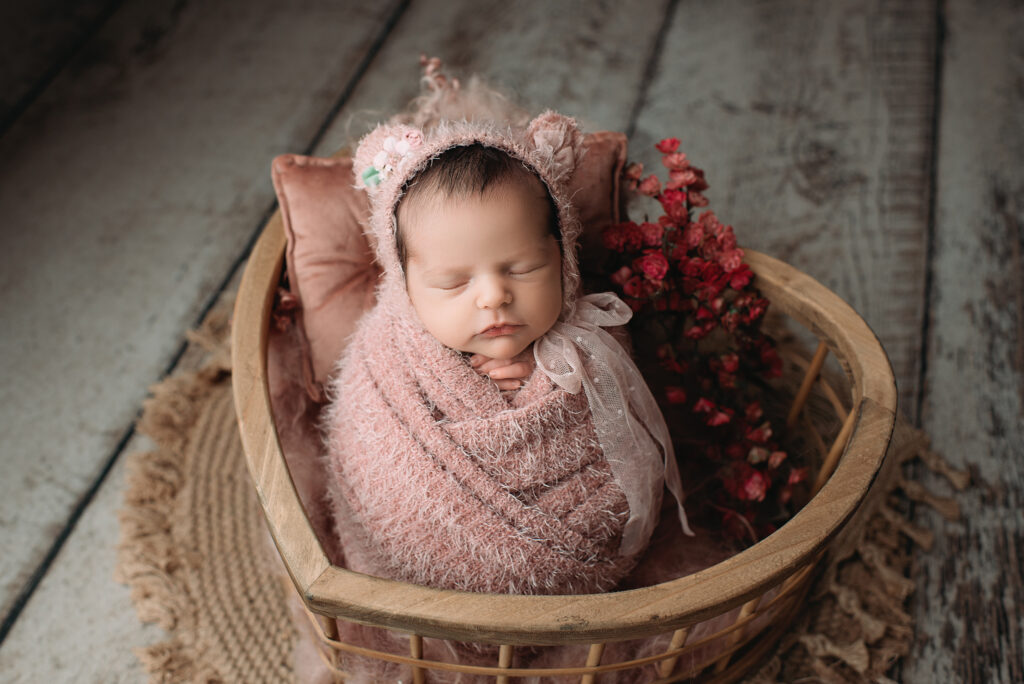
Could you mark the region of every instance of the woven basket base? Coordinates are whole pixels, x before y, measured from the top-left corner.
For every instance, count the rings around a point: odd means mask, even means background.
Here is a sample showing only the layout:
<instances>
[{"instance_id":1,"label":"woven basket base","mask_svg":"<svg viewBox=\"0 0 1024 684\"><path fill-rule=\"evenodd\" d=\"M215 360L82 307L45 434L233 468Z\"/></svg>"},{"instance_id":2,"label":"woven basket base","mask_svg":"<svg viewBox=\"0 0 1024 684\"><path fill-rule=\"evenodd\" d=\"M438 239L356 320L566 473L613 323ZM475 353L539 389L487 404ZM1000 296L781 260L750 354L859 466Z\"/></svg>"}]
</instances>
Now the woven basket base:
<instances>
[{"instance_id":1,"label":"woven basket base","mask_svg":"<svg viewBox=\"0 0 1024 684\"><path fill-rule=\"evenodd\" d=\"M279 579L279 562L272 558L263 516L247 472L232 405L226 315L215 312L192 337L193 346L204 349L207 357L198 371L179 374L153 387L138 429L153 439L156 449L129 456L118 570L118 580L130 585L139 619L160 624L168 633L167 640L136 652L154 682L283 682L295 680L296 636ZM918 456L928 465L957 479L928 448L925 436L901 419L898 423L886 469L876 483L864 526L848 539L812 589L807 606L764 666L746 680L760 684L807 680L829 682L887 681L885 674L909 649L914 625L902 606L915 586L908 576L915 550L931 546L930 532L911 526L899 511L896 490L902 487L911 498L933 501L933 496L915 496L900 475L902 463Z\"/></svg>"}]
</instances>

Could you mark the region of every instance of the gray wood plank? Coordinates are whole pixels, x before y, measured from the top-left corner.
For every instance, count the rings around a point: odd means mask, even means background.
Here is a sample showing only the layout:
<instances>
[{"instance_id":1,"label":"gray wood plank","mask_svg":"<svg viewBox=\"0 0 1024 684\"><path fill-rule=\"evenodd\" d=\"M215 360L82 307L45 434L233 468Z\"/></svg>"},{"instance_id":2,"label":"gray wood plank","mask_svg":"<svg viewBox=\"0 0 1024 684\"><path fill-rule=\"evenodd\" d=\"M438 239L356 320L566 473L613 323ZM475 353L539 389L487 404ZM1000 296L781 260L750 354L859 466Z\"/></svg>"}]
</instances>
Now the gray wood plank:
<instances>
[{"instance_id":1,"label":"gray wood plank","mask_svg":"<svg viewBox=\"0 0 1024 684\"><path fill-rule=\"evenodd\" d=\"M4 475L0 480L0 615L4 615L131 423L147 387L166 368L190 326L243 251L254 230L273 203L268 166L273 155L307 146L394 10L395 2L354 5L323 1L306 3L301 10L267 0L190 3L136 1L123 6L0 142L0 292L0 396Z\"/></svg>"},{"instance_id":2,"label":"gray wood plank","mask_svg":"<svg viewBox=\"0 0 1024 684\"><path fill-rule=\"evenodd\" d=\"M134 433L52 565L33 593L0 648L0 673L4 674L3 682L93 684L145 682L151 679L132 650L167 640L167 633L155 623L141 623L132 599L130 587L115 581L118 551L121 540L119 512L123 508L127 467L125 455L154 450L154 443L148 437ZM189 343L170 374L197 372L211 357L200 344ZM238 265L213 308L219 313L231 306L241 279L243 265Z\"/></svg>"},{"instance_id":3,"label":"gray wood plank","mask_svg":"<svg viewBox=\"0 0 1024 684\"><path fill-rule=\"evenodd\" d=\"M663 171L652 145L661 137L678 136L691 161L708 173L710 206L724 222L734 226L741 243L781 258L806 271L851 303L875 330L891 358L898 381L903 410L913 417L917 389L925 275L925 239L929 208L933 62L936 36L935 4L930 0L897 3L845 1L822 3L729 1L710 3L680 2L632 141L632 150L651 166Z\"/></svg>"},{"instance_id":4,"label":"gray wood plank","mask_svg":"<svg viewBox=\"0 0 1024 684\"><path fill-rule=\"evenodd\" d=\"M131 588L115 581L120 531L119 512L123 506L127 466L123 455L107 477L53 564L31 597L0 649L0 672L4 673L4 681L23 682L73 683L144 682L150 678L132 650L166 640L166 632L154 623L141 623L131 598ZM198 371L211 357L199 344L190 343L172 370L174 374ZM230 306L239 284L242 270L239 266L214 308L219 312ZM125 455L155 449L152 439L135 433L124 446Z\"/></svg>"},{"instance_id":5,"label":"gray wood plank","mask_svg":"<svg viewBox=\"0 0 1024 684\"><path fill-rule=\"evenodd\" d=\"M919 522L937 531L935 549L919 561L919 588L913 603L919 646L903 668L906 681L1024 682L1024 389L1024 117L1024 41L1024 13L1019 2L947 2L939 144L933 278L922 423L933 439L934 448L958 467L971 469L976 484L958 496L963 513L960 522L947 522L923 505L916 512ZM953 494L948 483L929 475L924 481L941 494Z\"/></svg>"},{"instance_id":6,"label":"gray wood plank","mask_svg":"<svg viewBox=\"0 0 1024 684\"><path fill-rule=\"evenodd\" d=\"M494 0L479 2L444 2L432 0L413 3L397 24L390 39L374 63L371 73L359 83L345 114L336 119L316 151L325 155L354 142L373 125L401 109L418 93L418 58L421 53L441 57L451 72L466 78L475 72L533 109L553 108L578 118L586 130L626 130L649 57L668 4L665 0L649 0L627 3L574 1L557 3L535 1L510 3Z\"/></svg>"},{"instance_id":7,"label":"gray wood plank","mask_svg":"<svg viewBox=\"0 0 1024 684\"><path fill-rule=\"evenodd\" d=\"M53 77L97 26L102 23L118 3L117 0L38 0L34 2L8 2L0 5L0 132Z\"/></svg>"},{"instance_id":8,"label":"gray wood plank","mask_svg":"<svg viewBox=\"0 0 1024 684\"><path fill-rule=\"evenodd\" d=\"M118 532L117 512L123 500L124 462L123 458L113 470L92 504L87 510L51 570L42 581L0 648L0 680L10 683L105 684L116 682L145 682L149 678L131 649L153 644L164 638L164 631L154 624L144 625L139 622L132 603L129 588L114 581ZM128 443L127 449L132 452L153 448L148 440L139 436Z\"/></svg>"}]
</instances>

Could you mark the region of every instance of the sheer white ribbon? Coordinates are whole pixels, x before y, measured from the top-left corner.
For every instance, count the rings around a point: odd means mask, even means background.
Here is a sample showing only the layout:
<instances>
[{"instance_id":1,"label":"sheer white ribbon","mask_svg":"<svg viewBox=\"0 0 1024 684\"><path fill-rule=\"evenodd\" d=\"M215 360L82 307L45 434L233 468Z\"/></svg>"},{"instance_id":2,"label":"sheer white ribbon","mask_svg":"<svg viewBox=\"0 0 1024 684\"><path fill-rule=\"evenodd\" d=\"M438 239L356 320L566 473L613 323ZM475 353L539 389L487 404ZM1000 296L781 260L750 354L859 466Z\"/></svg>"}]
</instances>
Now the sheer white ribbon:
<instances>
[{"instance_id":1,"label":"sheer white ribbon","mask_svg":"<svg viewBox=\"0 0 1024 684\"><path fill-rule=\"evenodd\" d=\"M664 482L677 501L679 517L684 533L693 536L683 506L684 495L668 429L655 400L635 364L619 343L603 328L625 324L632 316L632 310L612 292L586 295L578 300L576 311L569 321L559 321L534 344L534 353L537 364L555 384L574 395L583 389L588 400L598 440L616 481L625 494L630 511L620 546L621 555L630 555L643 550L657 522L656 498Z\"/></svg>"}]
</instances>

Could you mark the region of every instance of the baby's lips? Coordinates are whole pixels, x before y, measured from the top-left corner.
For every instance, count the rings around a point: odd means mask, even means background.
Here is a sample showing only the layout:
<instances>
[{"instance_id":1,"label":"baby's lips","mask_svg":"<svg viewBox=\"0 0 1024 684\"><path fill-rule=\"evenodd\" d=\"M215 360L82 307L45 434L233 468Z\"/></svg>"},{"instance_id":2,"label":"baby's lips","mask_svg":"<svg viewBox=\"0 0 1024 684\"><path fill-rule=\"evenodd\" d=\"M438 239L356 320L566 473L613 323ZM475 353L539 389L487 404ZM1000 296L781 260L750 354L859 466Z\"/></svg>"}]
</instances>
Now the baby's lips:
<instances>
[{"instance_id":1,"label":"baby's lips","mask_svg":"<svg viewBox=\"0 0 1024 684\"><path fill-rule=\"evenodd\" d=\"M505 321L507 322L501 322L490 325L482 330L477 334L483 335L492 330L496 328L503 328L507 327L518 328L524 326L521 324Z\"/></svg>"}]
</instances>

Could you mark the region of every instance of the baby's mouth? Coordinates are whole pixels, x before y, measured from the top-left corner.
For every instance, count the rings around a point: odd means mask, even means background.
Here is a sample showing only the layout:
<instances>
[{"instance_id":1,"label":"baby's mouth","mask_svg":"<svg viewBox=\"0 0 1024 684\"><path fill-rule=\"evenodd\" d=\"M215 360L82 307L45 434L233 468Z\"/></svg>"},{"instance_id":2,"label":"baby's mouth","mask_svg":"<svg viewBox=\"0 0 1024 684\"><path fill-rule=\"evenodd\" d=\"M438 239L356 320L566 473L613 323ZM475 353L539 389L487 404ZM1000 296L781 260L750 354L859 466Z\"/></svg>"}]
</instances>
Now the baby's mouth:
<instances>
[{"instance_id":1,"label":"baby's mouth","mask_svg":"<svg viewBox=\"0 0 1024 684\"><path fill-rule=\"evenodd\" d=\"M483 330L479 335L486 337L498 337L512 334L523 326L518 324L501 323L499 324L493 325Z\"/></svg>"}]
</instances>

